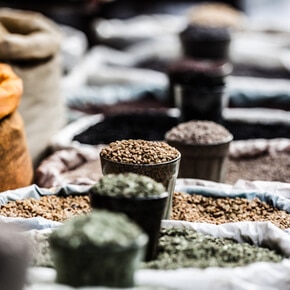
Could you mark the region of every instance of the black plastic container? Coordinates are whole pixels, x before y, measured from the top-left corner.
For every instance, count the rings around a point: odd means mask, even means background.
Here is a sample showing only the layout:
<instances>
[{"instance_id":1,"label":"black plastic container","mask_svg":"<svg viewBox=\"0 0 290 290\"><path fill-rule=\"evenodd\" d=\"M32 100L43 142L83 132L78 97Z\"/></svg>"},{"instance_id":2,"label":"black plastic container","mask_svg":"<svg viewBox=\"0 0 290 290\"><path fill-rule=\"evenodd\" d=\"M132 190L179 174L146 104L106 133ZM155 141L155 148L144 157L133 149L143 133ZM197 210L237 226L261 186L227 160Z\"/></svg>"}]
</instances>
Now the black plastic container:
<instances>
[{"instance_id":1,"label":"black plastic container","mask_svg":"<svg viewBox=\"0 0 290 290\"><path fill-rule=\"evenodd\" d=\"M162 217L166 206L168 195L167 191L158 196L148 197L140 197L132 198L120 197L103 195L90 191L90 199L92 208L97 209L105 209L114 212L120 212L124 213L132 220L142 228L149 238L148 242L145 256L145 260L148 261L152 260L156 258Z\"/></svg>"},{"instance_id":2,"label":"black plastic container","mask_svg":"<svg viewBox=\"0 0 290 290\"><path fill-rule=\"evenodd\" d=\"M113 161L107 159L100 155L102 169L103 175L110 174L116 174L121 173L130 172L147 176L153 179L158 182L162 183L168 193L168 197L166 206L164 211L163 218L166 219L170 219L172 205L172 201L174 192L175 185L178 174L181 156L180 154L175 160L162 163L150 164L134 164L118 162Z\"/></svg>"},{"instance_id":3,"label":"black plastic container","mask_svg":"<svg viewBox=\"0 0 290 290\"><path fill-rule=\"evenodd\" d=\"M193 24L189 24L180 34L180 39L183 50L184 56L191 58L195 58L215 60L227 60L229 56L229 47L231 39L230 34L228 28L224 27L216 27L208 26Z\"/></svg>"},{"instance_id":4,"label":"black plastic container","mask_svg":"<svg viewBox=\"0 0 290 290\"><path fill-rule=\"evenodd\" d=\"M204 61L188 59L183 59L171 64L168 71L168 75L170 83L170 97L175 107L180 108L180 121L183 122L193 120L210 120L218 123L222 123L222 111L227 102L226 87L226 76L230 74L232 70L232 66L230 63L222 61Z\"/></svg>"}]
</instances>

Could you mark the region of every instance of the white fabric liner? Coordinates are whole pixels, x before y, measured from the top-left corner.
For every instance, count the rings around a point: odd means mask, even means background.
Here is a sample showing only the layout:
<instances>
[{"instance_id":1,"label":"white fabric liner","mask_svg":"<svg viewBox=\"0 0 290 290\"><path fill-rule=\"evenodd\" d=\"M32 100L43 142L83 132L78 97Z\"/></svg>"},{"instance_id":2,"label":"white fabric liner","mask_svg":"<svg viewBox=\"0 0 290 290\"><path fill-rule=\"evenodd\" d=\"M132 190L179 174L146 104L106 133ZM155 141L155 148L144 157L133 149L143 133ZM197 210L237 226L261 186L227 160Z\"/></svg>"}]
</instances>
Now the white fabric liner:
<instances>
[{"instance_id":1,"label":"white fabric liner","mask_svg":"<svg viewBox=\"0 0 290 290\"><path fill-rule=\"evenodd\" d=\"M136 287L133 289L186 289L223 290L227 289L236 290L259 290L261 289L272 290L276 289L283 290L289 289L290 275L290 260L286 258L280 263L272 263L264 262L254 263L244 267L226 268L221 268L211 267L206 269L188 268L173 270L137 270L135 275ZM233 238L240 242L250 241L257 245L266 245L274 249L280 249L286 257L290 257L290 235L281 230L272 224L267 222L247 222L231 223L220 225L215 225L203 223L193 223L187 222L163 220L163 226L172 226L180 228L192 228L200 232L218 237ZM110 289L102 287L86 287L74 288L54 283L56 275L55 269L47 268L41 268L30 268L28 272L27 279L29 284L24 290L60 290L79 289L83 290L87 289Z\"/></svg>"}]
</instances>

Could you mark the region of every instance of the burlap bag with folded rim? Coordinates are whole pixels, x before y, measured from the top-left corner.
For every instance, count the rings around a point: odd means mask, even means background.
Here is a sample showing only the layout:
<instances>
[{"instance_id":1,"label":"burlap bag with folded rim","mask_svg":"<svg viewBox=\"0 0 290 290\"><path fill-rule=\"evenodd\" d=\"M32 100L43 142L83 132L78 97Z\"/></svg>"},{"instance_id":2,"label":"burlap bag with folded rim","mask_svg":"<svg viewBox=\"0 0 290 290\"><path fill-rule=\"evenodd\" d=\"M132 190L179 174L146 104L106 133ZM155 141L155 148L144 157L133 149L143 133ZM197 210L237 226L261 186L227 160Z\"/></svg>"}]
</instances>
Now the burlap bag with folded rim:
<instances>
[{"instance_id":1,"label":"burlap bag with folded rim","mask_svg":"<svg viewBox=\"0 0 290 290\"><path fill-rule=\"evenodd\" d=\"M0 192L11 189L27 186L32 183L33 175L33 171L32 162L27 145L23 121L21 115L17 112L17 108L20 101L23 89L22 88L22 81L13 71L9 65L0 63L0 161Z\"/></svg>"},{"instance_id":2,"label":"burlap bag with folded rim","mask_svg":"<svg viewBox=\"0 0 290 290\"><path fill-rule=\"evenodd\" d=\"M23 80L24 89L20 106L19 111L24 121L27 137L28 147L35 166L40 161L45 152L50 139L65 123L64 105L61 98L61 91L60 84L62 72L59 54L61 35L58 26L52 21L41 14L36 12L19 10L6 8L0 8L0 61L9 63L18 76Z\"/></svg>"}]
</instances>

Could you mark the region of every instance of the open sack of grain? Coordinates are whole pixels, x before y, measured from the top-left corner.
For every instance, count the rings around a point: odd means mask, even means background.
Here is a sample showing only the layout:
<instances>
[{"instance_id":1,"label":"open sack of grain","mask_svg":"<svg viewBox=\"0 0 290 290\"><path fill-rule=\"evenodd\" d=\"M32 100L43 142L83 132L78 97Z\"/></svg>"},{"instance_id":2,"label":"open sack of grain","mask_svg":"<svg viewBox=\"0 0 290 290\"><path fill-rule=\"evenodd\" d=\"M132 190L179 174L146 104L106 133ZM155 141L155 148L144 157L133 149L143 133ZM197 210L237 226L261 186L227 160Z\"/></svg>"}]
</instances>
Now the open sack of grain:
<instances>
[{"instance_id":1,"label":"open sack of grain","mask_svg":"<svg viewBox=\"0 0 290 290\"><path fill-rule=\"evenodd\" d=\"M160 256L155 260L143 265L136 273L136 287L155 287L174 289L192 289L192 284L201 289L243 289L276 289L287 289L290 266L289 258L290 252L290 235L284 230L270 222L257 219L254 223L248 220L236 222L227 222L217 225L213 223L201 222L190 222L178 220L162 220L162 234L164 238L160 240L159 246ZM25 188L3 192L0 196L2 205L0 211L1 221L26 227L25 233L34 241L34 255L27 275L28 283L25 289L62 289L63 285L56 285L55 280L55 272L49 253L47 238L52 231L66 220L76 216L91 211L86 195L90 186L69 185L62 187L46 189L33 185ZM282 210L286 216L290 210L290 201L285 198L267 194L261 194L248 191L234 195L234 191L232 192L220 189L202 190L192 186L182 187L177 186L177 190L190 191L210 194L214 197L230 197L234 199L242 196L250 198L258 197L267 201L269 205ZM223 242L218 242L214 238L232 238L240 244L229 245L221 249ZM183 234L177 229L191 228L202 234L202 237L193 233L185 234L188 240L183 241ZM213 253L222 253L220 259L214 262ZM208 239L212 241L215 246L215 250L209 250ZM243 241L251 244L250 249L244 249ZM189 247L198 245L202 248L195 248L192 252ZM268 258L259 260L264 254L264 249ZM270 255L264 247L274 250ZM248 253L247 260L242 258L243 253ZM169 227L173 227L169 235L167 231ZM237 246L239 254L232 249ZM164 251L169 251L168 255L163 256ZM164 244L164 240L169 243L169 247ZM187 265L186 256L191 261ZM212 238L205 237L203 234L212 236ZM203 238L208 241L200 243ZM65 285L66 289L74 289ZM20 217L15 217L18 211ZM201 249L206 245L206 250ZM62 211L58 206L62 206ZM179 238L174 236L179 234ZM210 260L212 264L207 264Z\"/></svg>"},{"instance_id":2,"label":"open sack of grain","mask_svg":"<svg viewBox=\"0 0 290 290\"><path fill-rule=\"evenodd\" d=\"M158 266L166 266L170 269L150 269L150 264L144 266L135 272L136 288L141 289L194 289L237 289L265 289L269 290L278 289L288 289L288 280L290 268L289 256L290 252L289 244L290 236L276 227L269 223L252 223L248 222L219 225L211 225L204 223L194 223L175 221L164 221L162 227L164 234L170 230L172 243L170 247L170 238L162 243L163 248L168 243L166 249L168 251L175 249L175 255L177 256L186 251L190 254L190 246L194 249L192 256L196 256L200 258L196 263L202 266L179 268L174 256L168 256L165 260L161 258L160 263L153 261ZM209 260L214 261L207 255L211 243L217 243L214 247L217 253L223 253L223 257L229 256L227 262L232 258L241 254L244 242L252 244L247 251L249 257L263 257L262 251L266 255L275 256L274 252L269 253L264 247L269 248L282 254L283 258L279 261L273 262L266 261L254 262L247 265L238 265L234 261L230 267L213 266L209 267L205 266ZM27 275L29 283L24 290L45 289L75 289L75 288L55 283L56 273L54 268L40 267L30 267ZM41 261L49 261L47 249L45 250L46 239L48 232L38 233L34 232L29 234L39 240L38 247L44 246L42 254L47 258ZM223 246L217 242L225 239L237 240L238 244L234 243L233 247L229 246L230 252L226 247L223 249L218 249ZM199 242L192 240L186 242L182 246L183 236L183 232L190 235L199 237ZM91 287L88 289L99 289L99 287ZM89 288L84 287L76 289L87 289ZM238 261L243 262L242 257ZM175 234L180 236L174 238Z\"/></svg>"},{"instance_id":3,"label":"open sack of grain","mask_svg":"<svg viewBox=\"0 0 290 290\"><path fill-rule=\"evenodd\" d=\"M0 57L2 61L9 64L15 72L23 81L23 95L19 110L23 118L26 130L28 146L34 165L38 163L45 151L49 140L65 123L65 109L61 97L60 83L62 71L61 70L60 53L61 35L59 27L52 21L43 15L37 12L6 8L0 8L0 25L1 29L0 44Z\"/></svg>"}]
</instances>

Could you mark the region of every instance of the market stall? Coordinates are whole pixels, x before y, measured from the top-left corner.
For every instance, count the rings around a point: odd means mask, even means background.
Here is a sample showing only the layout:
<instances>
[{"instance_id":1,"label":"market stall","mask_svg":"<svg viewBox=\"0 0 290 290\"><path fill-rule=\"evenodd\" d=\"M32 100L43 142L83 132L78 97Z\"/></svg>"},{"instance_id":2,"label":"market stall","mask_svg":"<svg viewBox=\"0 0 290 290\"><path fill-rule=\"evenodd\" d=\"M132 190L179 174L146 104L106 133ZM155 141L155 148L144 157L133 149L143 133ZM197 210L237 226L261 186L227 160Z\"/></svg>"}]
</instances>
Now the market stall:
<instances>
[{"instance_id":1,"label":"market stall","mask_svg":"<svg viewBox=\"0 0 290 290\"><path fill-rule=\"evenodd\" d=\"M259 22L251 13L220 3L188 6L177 13L145 13L125 18L102 17L98 15L91 23L92 38L75 28L53 22L40 14L4 8L0 9L0 45L11 50L0 50L1 91L0 100L0 155L2 159L0 206L0 255L7 264L6 272L0 270L0 281L8 290L131 289L289 289L290 258L290 177L288 171L290 164L289 74L290 44L288 27ZM17 267L10 263L4 243L11 241L10 252L19 262ZM10 278L14 270L17 284ZM7 69L10 83L5 80ZM19 25L18 20L28 25Z\"/></svg>"}]
</instances>

